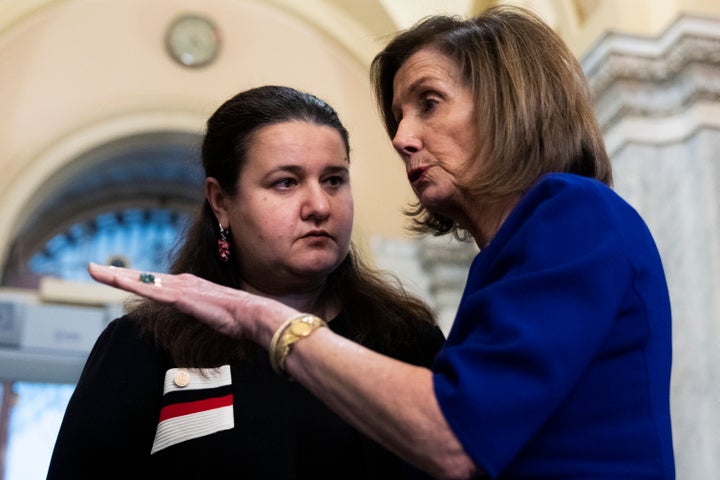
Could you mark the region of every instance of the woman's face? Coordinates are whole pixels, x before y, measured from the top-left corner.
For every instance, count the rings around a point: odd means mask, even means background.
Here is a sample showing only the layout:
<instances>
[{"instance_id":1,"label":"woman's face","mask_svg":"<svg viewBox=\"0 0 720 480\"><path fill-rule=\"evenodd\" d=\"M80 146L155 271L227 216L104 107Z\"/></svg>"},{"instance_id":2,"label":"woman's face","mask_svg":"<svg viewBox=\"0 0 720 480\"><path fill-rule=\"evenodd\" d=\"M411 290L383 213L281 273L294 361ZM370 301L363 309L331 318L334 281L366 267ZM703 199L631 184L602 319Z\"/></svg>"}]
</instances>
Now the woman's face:
<instances>
[{"instance_id":1,"label":"woman's face","mask_svg":"<svg viewBox=\"0 0 720 480\"><path fill-rule=\"evenodd\" d=\"M429 210L456 219L465 215L465 200L459 188L469 180L465 178L475 149L474 100L471 89L463 81L460 70L450 58L434 49L421 49L409 57L401 66L394 77L392 110L399 127L393 139L393 145L405 163L408 179L421 204Z\"/></svg>"},{"instance_id":2,"label":"woman's face","mask_svg":"<svg viewBox=\"0 0 720 480\"><path fill-rule=\"evenodd\" d=\"M239 252L241 275L248 286L269 294L312 288L323 282L348 254L353 220L353 201L349 180L349 162L341 135L333 128L302 121L291 121L263 127L253 135L246 161L239 174L236 197L225 197L218 219L225 228L230 228L233 242Z\"/></svg>"}]
</instances>

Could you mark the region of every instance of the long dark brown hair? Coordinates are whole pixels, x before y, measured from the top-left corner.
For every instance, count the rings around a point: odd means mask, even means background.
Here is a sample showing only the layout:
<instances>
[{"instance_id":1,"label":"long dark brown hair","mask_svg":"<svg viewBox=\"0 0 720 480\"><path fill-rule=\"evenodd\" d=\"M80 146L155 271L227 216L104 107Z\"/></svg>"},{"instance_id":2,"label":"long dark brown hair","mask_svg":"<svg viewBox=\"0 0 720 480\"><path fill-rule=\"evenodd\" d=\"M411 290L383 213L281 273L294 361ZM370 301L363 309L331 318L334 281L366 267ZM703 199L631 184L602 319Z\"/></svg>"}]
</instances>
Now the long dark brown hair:
<instances>
[{"instance_id":1,"label":"long dark brown hair","mask_svg":"<svg viewBox=\"0 0 720 480\"><path fill-rule=\"evenodd\" d=\"M208 120L201 155L205 176L217 179L224 193L231 196L235 194L239 175L257 131L266 126L289 121L305 121L333 128L341 135L349 158L349 135L334 109L316 96L287 87L264 86L242 92L226 101ZM321 302L339 302L351 328L353 339L370 347L392 351L395 346L413 341L413 326L419 323L435 323L433 313L425 303L406 292L395 278L370 269L357 254L352 246L350 252L335 271L330 274L320 298ZM159 347L167 351L177 366L198 367L215 367L234 360L244 360L258 349L252 342L233 339L218 333L199 321L167 305L145 300L131 306L131 315L138 320L144 333L151 336ZM170 269L170 273L190 273L222 285L240 289L241 281L237 258L244 253L241 245L234 245L229 263L219 260L217 245L219 226L207 198L189 229Z\"/></svg>"},{"instance_id":2,"label":"long dark brown hair","mask_svg":"<svg viewBox=\"0 0 720 480\"><path fill-rule=\"evenodd\" d=\"M567 172L597 179L607 184L612 185L612 171L585 78L579 63L560 37L536 15L529 10L506 5L489 8L477 17L469 19L443 15L427 17L409 29L398 34L373 60L370 73L378 106L388 135L393 138L398 128L398 122L393 114L393 83L396 73L410 56L422 49L435 49L457 64L465 85L474 93L476 133L475 158L482 157L483 161L475 169L463 189L481 207L524 192L543 174L551 172ZM412 222L411 230L439 235L462 230L453 220L427 211L417 202L406 211Z\"/></svg>"}]
</instances>

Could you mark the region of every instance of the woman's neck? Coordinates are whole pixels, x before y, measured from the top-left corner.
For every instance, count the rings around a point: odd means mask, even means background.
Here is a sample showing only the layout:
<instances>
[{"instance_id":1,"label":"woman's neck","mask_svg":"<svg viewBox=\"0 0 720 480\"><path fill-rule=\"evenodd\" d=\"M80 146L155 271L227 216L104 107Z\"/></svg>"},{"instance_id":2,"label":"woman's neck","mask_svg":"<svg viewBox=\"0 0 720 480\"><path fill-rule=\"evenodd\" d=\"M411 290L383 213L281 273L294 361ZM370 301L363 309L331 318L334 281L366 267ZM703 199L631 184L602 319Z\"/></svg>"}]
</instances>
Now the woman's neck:
<instances>
[{"instance_id":1,"label":"woman's neck","mask_svg":"<svg viewBox=\"0 0 720 480\"><path fill-rule=\"evenodd\" d=\"M293 308L301 312L314 314L328 321L339 313L339 309L334 307L322 298L323 291L325 286L324 284L309 289L305 291L296 290L285 292L278 290L272 292L268 292L258 288L243 280L241 283L241 288L246 291L275 300Z\"/></svg>"},{"instance_id":2,"label":"woman's neck","mask_svg":"<svg viewBox=\"0 0 720 480\"><path fill-rule=\"evenodd\" d=\"M467 227L463 226L471 235L479 248L483 249L489 245L521 197L518 195L490 205L485 205L479 208L469 209L465 209L468 213L466 217Z\"/></svg>"}]
</instances>

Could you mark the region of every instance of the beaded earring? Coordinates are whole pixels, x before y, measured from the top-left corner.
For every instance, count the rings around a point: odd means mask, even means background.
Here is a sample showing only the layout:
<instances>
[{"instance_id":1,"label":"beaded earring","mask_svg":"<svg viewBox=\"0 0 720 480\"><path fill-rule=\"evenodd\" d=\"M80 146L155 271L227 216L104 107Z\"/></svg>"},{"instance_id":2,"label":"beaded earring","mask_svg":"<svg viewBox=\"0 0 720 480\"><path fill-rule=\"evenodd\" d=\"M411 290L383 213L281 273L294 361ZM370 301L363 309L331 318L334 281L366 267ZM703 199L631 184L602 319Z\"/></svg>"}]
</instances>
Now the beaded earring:
<instances>
[{"instance_id":1,"label":"beaded earring","mask_svg":"<svg viewBox=\"0 0 720 480\"><path fill-rule=\"evenodd\" d=\"M229 230L224 229L221 223L219 223L219 238L217 242L218 248L218 254L220 259L225 262L229 261L230 255L230 244L228 238Z\"/></svg>"}]
</instances>

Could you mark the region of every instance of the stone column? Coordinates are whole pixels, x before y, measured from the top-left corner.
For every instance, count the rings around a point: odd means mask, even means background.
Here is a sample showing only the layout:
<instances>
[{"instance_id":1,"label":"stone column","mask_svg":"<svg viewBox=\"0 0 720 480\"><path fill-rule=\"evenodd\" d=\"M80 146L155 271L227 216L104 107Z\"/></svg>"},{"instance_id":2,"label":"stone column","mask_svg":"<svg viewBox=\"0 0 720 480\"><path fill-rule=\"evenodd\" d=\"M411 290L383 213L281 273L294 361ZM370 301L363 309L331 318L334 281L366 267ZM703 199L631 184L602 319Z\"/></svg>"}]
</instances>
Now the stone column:
<instances>
[{"instance_id":1,"label":"stone column","mask_svg":"<svg viewBox=\"0 0 720 480\"><path fill-rule=\"evenodd\" d=\"M452 325L465 283L470 264L478 251L473 242L459 242L450 236L436 237L429 237L417 239L402 240L398 239L374 238L370 244L373 257L378 267L395 275L407 289L421 296L435 311L439 325L446 336Z\"/></svg>"},{"instance_id":2,"label":"stone column","mask_svg":"<svg viewBox=\"0 0 720 480\"><path fill-rule=\"evenodd\" d=\"M677 474L679 480L720 478L720 375L720 19L683 16L657 39L611 33L600 39L581 61L594 95L597 114L603 128L607 147L614 166L616 190L640 212L653 232L666 269L673 311L673 372L671 397Z\"/></svg>"},{"instance_id":3,"label":"stone column","mask_svg":"<svg viewBox=\"0 0 720 480\"><path fill-rule=\"evenodd\" d=\"M423 237L420 243L418 255L423 272L428 276L428 290L433 300L440 327L447 333L452 325L465 285L470 265L478 250L474 242L461 242L448 235L441 237Z\"/></svg>"}]
</instances>

